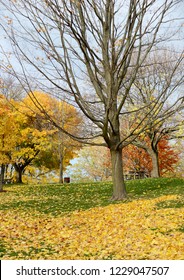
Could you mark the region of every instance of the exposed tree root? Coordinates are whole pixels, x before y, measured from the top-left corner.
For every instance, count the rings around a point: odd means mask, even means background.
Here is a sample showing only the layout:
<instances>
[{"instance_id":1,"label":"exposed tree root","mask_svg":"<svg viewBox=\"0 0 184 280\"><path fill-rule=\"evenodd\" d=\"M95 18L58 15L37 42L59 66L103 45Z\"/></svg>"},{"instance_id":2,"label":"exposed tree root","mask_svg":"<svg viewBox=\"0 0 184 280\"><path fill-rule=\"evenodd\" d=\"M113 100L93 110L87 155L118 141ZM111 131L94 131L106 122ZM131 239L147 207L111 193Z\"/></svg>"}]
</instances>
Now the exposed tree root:
<instances>
[{"instance_id":1,"label":"exposed tree root","mask_svg":"<svg viewBox=\"0 0 184 280\"><path fill-rule=\"evenodd\" d=\"M124 201L128 199L128 196L125 194L124 194L117 196L113 195L110 199L110 201Z\"/></svg>"}]
</instances>

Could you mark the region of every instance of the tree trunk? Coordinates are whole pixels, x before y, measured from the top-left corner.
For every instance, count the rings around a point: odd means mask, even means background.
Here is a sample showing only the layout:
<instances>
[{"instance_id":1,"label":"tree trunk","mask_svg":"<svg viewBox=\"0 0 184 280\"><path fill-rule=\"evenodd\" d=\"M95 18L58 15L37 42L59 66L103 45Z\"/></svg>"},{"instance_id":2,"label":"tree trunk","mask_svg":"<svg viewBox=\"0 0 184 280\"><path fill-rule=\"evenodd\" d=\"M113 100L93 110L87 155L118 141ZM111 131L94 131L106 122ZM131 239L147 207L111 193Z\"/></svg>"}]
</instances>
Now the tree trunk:
<instances>
[{"instance_id":1,"label":"tree trunk","mask_svg":"<svg viewBox=\"0 0 184 280\"><path fill-rule=\"evenodd\" d=\"M3 184L4 180L5 166L4 164L1 164L1 168L0 179L0 192L3 192Z\"/></svg>"},{"instance_id":2,"label":"tree trunk","mask_svg":"<svg viewBox=\"0 0 184 280\"><path fill-rule=\"evenodd\" d=\"M61 143L59 146L59 183L61 183L62 185L63 181L63 154L61 150Z\"/></svg>"},{"instance_id":3,"label":"tree trunk","mask_svg":"<svg viewBox=\"0 0 184 280\"><path fill-rule=\"evenodd\" d=\"M22 171L20 168L17 172L16 170L16 183L22 184L23 183L22 180Z\"/></svg>"},{"instance_id":4,"label":"tree trunk","mask_svg":"<svg viewBox=\"0 0 184 280\"><path fill-rule=\"evenodd\" d=\"M63 181L63 159L61 155L60 157L59 170L59 183L61 183L62 185Z\"/></svg>"},{"instance_id":5,"label":"tree trunk","mask_svg":"<svg viewBox=\"0 0 184 280\"><path fill-rule=\"evenodd\" d=\"M112 171L113 189L113 193L112 200L122 200L126 198L127 196L125 184L123 175L123 171L122 154L122 149L118 149L120 150L111 150Z\"/></svg>"},{"instance_id":6,"label":"tree trunk","mask_svg":"<svg viewBox=\"0 0 184 280\"><path fill-rule=\"evenodd\" d=\"M160 177L159 164L158 152L152 150L150 153L150 154L152 161L152 165L153 167L151 173L151 177L154 178L158 178Z\"/></svg>"},{"instance_id":7,"label":"tree trunk","mask_svg":"<svg viewBox=\"0 0 184 280\"><path fill-rule=\"evenodd\" d=\"M24 169L25 168L22 168L19 166L15 164L14 163L14 167L16 172L16 183L20 184L24 183L22 181L22 176Z\"/></svg>"},{"instance_id":8,"label":"tree trunk","mask_svg":"<svg viewBox=\"0 0 184 280\"><path fill-rule=\"evenodd\" d=\"M2 174L0 174L0 192L4 191L3 190L3 185Z\"/></svg>"}]
</instances>

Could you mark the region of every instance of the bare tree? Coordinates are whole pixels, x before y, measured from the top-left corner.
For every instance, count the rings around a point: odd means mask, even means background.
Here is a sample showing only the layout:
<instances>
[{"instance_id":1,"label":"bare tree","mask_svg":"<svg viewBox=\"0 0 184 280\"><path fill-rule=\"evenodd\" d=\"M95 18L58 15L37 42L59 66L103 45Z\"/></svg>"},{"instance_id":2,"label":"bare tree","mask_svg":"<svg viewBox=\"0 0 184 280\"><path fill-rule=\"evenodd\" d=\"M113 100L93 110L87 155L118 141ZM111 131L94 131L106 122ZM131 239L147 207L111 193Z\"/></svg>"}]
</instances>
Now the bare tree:
<instances>
[{"instance_id":1,"label":"bare tree","mask_svg":"<svg viewBox=\"0 0 184 280\"><path fill-rule=\"evenodd\" d=\"M36 74L39 87L43 86L54 95L59 96L68 95L67 101L74 104L79 108L88 121L83 134L78 135L63 131L73 138L82 142L94 145L103 145L108 147L111 153L113 186L113 199L118 200L126 198L126 190L123 178L122 159L122 149L125 141L130 141L144 129L142 124L147 125L147 121L145 117L131 130L129 134L122 138L120 126L121 113L126 114L125 105L126 104L139 69L145 66L147 55L157 46L161 47L162 42L169 42L176 38L176 34L181 34L175 29L180 29L182 23L180 17L175 18L177 24L174 25L174 11L182 1L175 0L86 0L82 1L74 0L46 0L41 1L27 0L9 1L1 0L2 10L4 14L4 20L1 24L6 34L10 39L16 57L25 77L20 77L12 67L11 57L7 67L23 82L28 83L30 76ZM137 114L141 115L141 106L137 110ZM55 122L56 126L63 130L59 124ZM151 117L152 112L148 112L147 116ZM43 112L41 104L37 104Z\"/></svg>"},{"instance_id":2,"label":"bare tree","mask_svg":"<svg viewBox=\"0 0 184 280\"><path fill-rule=\"evenodd\" d=\"M184 87L184 58L183 54L172 50L166 50L163 52L156 52L147 57L150 63L142 69L140 69L131 91L132 91L130 103L132 107L137 108L138 104L142 104L143 108L141 111L142 116L145 115L149 120L144 130L133 142L137 146L146 150L152 159L153 168L151 174L152 177L159 177L160 175L159 169L158 148L158 144L160 140L166 137L168 139L178 138L178 131L184 126L184 122L182 116L184 112L184 95L183 91ZM152 112L151 116L148 112ZM138 117L136 113L135 119ZM137 122L141 122L140 118Z\"/></svg>"}]
</instances>

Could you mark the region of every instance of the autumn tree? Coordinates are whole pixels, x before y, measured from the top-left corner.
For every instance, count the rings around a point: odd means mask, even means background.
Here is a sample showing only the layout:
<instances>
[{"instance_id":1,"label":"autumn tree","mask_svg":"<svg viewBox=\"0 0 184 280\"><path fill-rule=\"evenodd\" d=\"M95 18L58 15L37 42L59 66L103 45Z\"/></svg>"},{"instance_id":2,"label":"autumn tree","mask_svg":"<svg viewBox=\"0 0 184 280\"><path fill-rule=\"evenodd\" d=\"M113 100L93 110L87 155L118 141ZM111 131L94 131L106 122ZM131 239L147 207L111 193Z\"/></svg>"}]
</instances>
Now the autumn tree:
<instances>
[{"instance_id":1,"label":"autumn tree","mask_svg":"<svg viewBox=\"0 0 184 280\"><path fill-rule=\"evenodd\" d=\"M17 136L16 131L18 131L19 127L17 121L16 123L15 115L10 104L4 96L5 95L0 95L0 154L1 174L1 188L2 190L2 185L4 181L5 169L6 165L12 163L10 160L9 156L12 150L14 150L16 146L17 142Z\"/></svg>"},{"instance_id":2,"label":"autumn tree","mask_svg":"<svg viewBox=\"0 0 184 280\"><path fill-rule=\"evenodd\" d=\"M148 177L152 177L152 171L154 167L153 164L151 155L147 152L147 148L145 149L135 146L131 144L124 148L124 168L126 172L132 171L138 174L142 172L148 176ZM174 150L174 149L167 139L167 137L161 139L158 143L158 164L159 172L160 176L167 175L168 173L172 175L175 171L176 165L178 163L179 159L178 152ZM149 139L147 139L146 144L147 147L151 146Z\"/></svg>"},{"instance_id":3,"label":"autumn tree","mask_svg":"<svg viewBox=\"0 0 184 280\"><path fill-rule=\"evenodd\" d=\"M12 111L12 108L9 102L12 98L13 100L17 99L20 99L22 90L22 87L16 83L16 79L9 75L3 76L1 72L0 81L0 167L1 171L0 182L0 189L2 192L3 186L3 184L5 180L5 174L7 169L7 165L9 164L8 152L15 147L15 138L17 137L11 137L12 131L13 131L18 128L18 127L14 118L14 115Z\"/></svg>"},{"instance_id":4,"label":"autumn tree","mask_svg":"<svg viewBox=\"0 0 184 280\"><path fill-rule=\"evenodd\" d=\"M20 127L20 137L16 149L11 156L14 161L14 167L17 173L17 182L22 182L22 174L27 166L31 164L35 165L37 168L44 166L51 170L60 170L60 176L69 161L74 155L74 150L80 147L65 136L62 137L61 132L55 127L53 125L37 107L28 94L21 102L17 103L17 117ZM77 124L81 122L81 118L77 118L76 110L72 106L62 102L60 102L47 94L39 92L33 92L34 96L38 102L42 103L42 108L46 111L53 120L56 119L64 124L62 126L74 126L77 130Z\"/></svg>"},{"instance_id":5,"label":"autumn tree","mask_svg":"<svg viewBox=\"0 0 184 280\"><path fill-rule=\"evenodd\" d=\"M75 153L81 146L80 144L72 139L61 131L54 127L52 123L46 118L44 113L41 114L39 110L32 99L28 95L24 104L26 106L26 110L29 108L31 115L33 111L37 115L42 116L42 122L45 122L54 130L51 136L50 143L50 148L41 151L34 161L34 165L39 168L45 166L49 171L55 170L59 171L59 182L62 183L63 181L63 173L70 161L75 155ZM60 124L62 128L67 130L69 132L77 130L79 131L82 120L81 116L78 113L75 108L64 101L60 101L47 94L37 92L33 92L34 96L41 105L43 110L47 112L52 120Z\"/></svg>"},{"instance_id":6,"label":"autumn tree","mask_svg":"<svg viewBox=\"0 0 184 280\"><path fill-rule=\"evenodd\" d=\"M11 132L11 136L16 138L16 143L15 148L8 152L9 161L13 164L16 174L16 183L22 183L22 176L27 166L29 166L42 150L49 149L50 145L50 141L49 137L53 132L50 127L46 127L46 124L39 115L33 114L35 113L30 114L30 109L24 108L24 99L23 101L15 103L15 109L14 117L18 125L18 129L14 131L13 129Z\"/></svg>"},{"instance_id":7,"label":"autumn tree","mask_svg":"<svg viewBox=\"0 0 184 280\"><path fill-rule=\"evenodd\" d=\"M4 175L5 170L5 166L9 161L7 154L12 148L14 148L15 143L15 139L11 139L11 129L15 124L13 116L12 118L11 110L8 103L3 95L0 95L0 167L1 171L0 176L0 191L4 190L3 189Z\"/></svg>"},{"instance_id":8,"label":"autumn tree","mask_svg":"<svg viewBox=\"0 0 184 280\"><path fill-rule=\"evenodd\" d=\"M148 122L143 123L142 118L124 139L121 132L125 128L120 126L121 113L126 114L125 104L131 94L131 90L138 73L145 66L147 56L156 46L161 47L161 41L169 42L173 39L177 39L178 30L181 26L180 17L173 12L177 9L181 9L182 1L164 0L158 1L154 0L128 1L111 0L101 1L56 0L34 1L30 0L8 1L0 0L4 15L1 25L6 35L11 41L16 58L19 62L24 76L21 81L28 82L31 75L33 76L36 70L39 88L47 86L51 93L63 98L63 94L67 95L67 101L76 105L86 118L87 126L79 133L72 133L67 131L55 121L52 122L69 136L76 140L93 145L103 145L109 148L111 154L113 186L113 199L118 200L126 197L126 190L123 178L122 159L122 149L125 141L130 141L142 131ZM13 65L13 61L9 58L8 67L16 74ZM136 112L141 117L141 105ZM151 116L151 112L147 112L147 117ZM175 17L178 23L175 28Z\"/></svg>"},{"instance_id":9,"label":"autumn tree","mask_svg":"<svg viewBox=\"0 0 184 280\"><path fill-rule=\"evenodd\" d=\"M124 157L123 155L124 170L126 175L129 175L131 172L135 174L141 174L141 172L145 175L150 176L152 168L152 163L151 158L147 152L143 149L139 148L138 147L131 144L130 144L123 149L123 151Z\"/></svg>"},{"instance_id":10,"label":"autumn tree","mask_svg":"<svg viewBox=\"0 0 184 280\"><path fill-rule=\"evenodd\" d=\"M4 172L6 164L10 164L14 167L16 174L16 183L22 183L22 176L28 166L33 165L38 168L44 166L50 170L59 170L60 166L61 154L62 152L62 171L68 165L69 161L74 155L74 150L80 146L76 144L64 134L62 141L61 139L61 132L56 129L39 109L35 106L34 101L30 99L29 95L20 101L8 100L1 94L0 103L0 114L1 118L0 120L1 124L0 131L0 147L1 179L2 183L4 179ZM50 115L53 119L56 118L66 126L74 126L76 130L78 123L81 123L81 119L77 115L75 108L65 103L59 101L52 97L40 92L34 92L35 98L41 102L43 107Z\"/></svg>"},{"instance_id":11,"label":"autumn tree","mask_svg":"<svg viewBox=\"0 0 184 280\"><path fill-rule=\"evenodd\" d=\"M165 137L160 140L158 144L159 163L159 172L161 176L167 176L168 172L169 174L173 174L175 172L176 166L179 160L179 154L177 150L174 150L174 149L169 143L167 139L167 137Z\"/></svg>"}]
</instances>

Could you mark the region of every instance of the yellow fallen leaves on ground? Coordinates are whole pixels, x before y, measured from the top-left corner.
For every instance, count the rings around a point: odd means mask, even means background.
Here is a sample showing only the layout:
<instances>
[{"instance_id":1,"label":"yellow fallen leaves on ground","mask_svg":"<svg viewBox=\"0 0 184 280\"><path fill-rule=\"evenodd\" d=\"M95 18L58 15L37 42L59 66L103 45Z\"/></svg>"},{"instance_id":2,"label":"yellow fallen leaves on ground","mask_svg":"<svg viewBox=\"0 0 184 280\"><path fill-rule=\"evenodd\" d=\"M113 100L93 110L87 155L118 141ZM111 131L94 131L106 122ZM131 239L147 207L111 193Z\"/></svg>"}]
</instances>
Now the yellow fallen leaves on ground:
<instances>
[{"instance_id":1,"label":"yellow fallen leaves on ground","mask_svg":"<svg viewBox=\"0 0 184 280\"><path fill-rule=\"evenodd\" d=\"M75 211L64 216L60 217L37 213L25 212L16 209L12 211L6 210L1 211L0 222L0 239L5 252L2 259L101 259L169 259L184 259L184 231L179 229L182 227L184 219L184 208L160 208L156 207L157 203L178 199L174 194L153 199L146 200L135 200L131 202L94 208L84 211Z\"/></svg>"}]
</instances>

